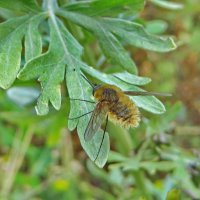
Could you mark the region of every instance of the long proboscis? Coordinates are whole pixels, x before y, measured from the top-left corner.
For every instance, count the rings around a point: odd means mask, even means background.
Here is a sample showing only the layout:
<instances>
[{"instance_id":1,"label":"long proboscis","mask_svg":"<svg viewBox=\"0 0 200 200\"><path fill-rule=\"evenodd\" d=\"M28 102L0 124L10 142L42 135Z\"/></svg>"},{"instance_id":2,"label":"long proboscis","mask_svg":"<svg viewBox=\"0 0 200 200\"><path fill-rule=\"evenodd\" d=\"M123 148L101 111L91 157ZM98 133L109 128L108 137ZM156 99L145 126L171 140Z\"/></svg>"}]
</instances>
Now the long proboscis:
<instances>
[{"instance_id":1,"label":"long proboscis","mask_svg":"<svg viewBox=\"0 0 200 200\"><path fill-rule=\"evenodd\" d=\"M138 91L124 91L125 94L132 96L172 96L172 94L168 93L162 93L156 92L152 92Z\"/></svg>"},{"instance_id":2,"label":"long proboscis","mask_svg":"<svg viewBox=\"0 0 200 200\"><path fill-rule=\"evenodd\" d=\"M90 85L94 90L95 86L95 85L88 80L85 76L81 74L81 75Z\"/></svg>"}]
</instances>

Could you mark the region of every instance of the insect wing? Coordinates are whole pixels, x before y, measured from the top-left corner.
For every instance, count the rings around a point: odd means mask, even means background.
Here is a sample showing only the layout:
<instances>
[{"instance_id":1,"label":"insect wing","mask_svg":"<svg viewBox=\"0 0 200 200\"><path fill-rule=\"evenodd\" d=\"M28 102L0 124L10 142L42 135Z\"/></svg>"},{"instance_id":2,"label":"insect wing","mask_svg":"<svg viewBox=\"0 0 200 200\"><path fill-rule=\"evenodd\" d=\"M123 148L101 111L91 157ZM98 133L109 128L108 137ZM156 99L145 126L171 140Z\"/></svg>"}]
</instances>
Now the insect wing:
<instances>
[{"instance_id":1,"label":"insect wing","mask_svg":"<svg viewBox=\"0 0 200 200\"><path fill-rule=\"evenodd\" d=\"M164 93L152 92L138 91L124 91L124 94L132 96L173 96L169 93Z\"/></svg>"},{"instance_id":2,"label":"insect wing","mask_svg":"<svg viewBox=\"0 0 200 200\"><path fill-rule=\"evenodd\" d=\"M88 141L92 139L92 138L98 130L99 129L101 125L104 121L105 120L107 111L108 111L106 107L100 108L102 107L101 105L101 101L100 104L99 102L93 112L86 129L84 135L85 142L86 141Z\"/></svg>"}]
</instances>

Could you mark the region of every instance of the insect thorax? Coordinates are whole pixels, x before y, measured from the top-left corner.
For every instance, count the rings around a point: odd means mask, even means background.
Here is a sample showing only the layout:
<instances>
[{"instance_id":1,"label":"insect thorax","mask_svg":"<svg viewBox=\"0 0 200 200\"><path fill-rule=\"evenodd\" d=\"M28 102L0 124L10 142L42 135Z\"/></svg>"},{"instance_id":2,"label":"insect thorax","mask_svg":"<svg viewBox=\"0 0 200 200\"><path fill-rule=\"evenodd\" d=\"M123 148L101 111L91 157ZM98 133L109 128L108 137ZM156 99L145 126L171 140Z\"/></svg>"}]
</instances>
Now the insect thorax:
<instances>
[{"instance_id":1,"label":"insect thorax","mask_svg":"<svg viewBox=\"0 0 200 200\"><path fill-rule=\"evenodd\" d=\"M116 91L115 87L111 85L104 85L100 87L96 90L96 91L94 95L94 96L98 101L102 101L103 100L107 101L111 103L117 102L119 99L118 91Z\"/></svg>"}]
</instances>

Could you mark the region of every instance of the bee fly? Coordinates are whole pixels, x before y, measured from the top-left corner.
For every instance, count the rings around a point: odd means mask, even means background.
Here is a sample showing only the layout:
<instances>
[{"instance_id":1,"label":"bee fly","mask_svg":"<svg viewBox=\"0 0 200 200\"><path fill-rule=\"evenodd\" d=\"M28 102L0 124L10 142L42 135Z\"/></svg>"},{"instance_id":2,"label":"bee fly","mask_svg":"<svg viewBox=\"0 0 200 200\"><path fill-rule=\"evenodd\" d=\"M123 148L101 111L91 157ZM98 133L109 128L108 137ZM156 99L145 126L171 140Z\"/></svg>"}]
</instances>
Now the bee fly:
<instances>
[{"instance_id":1,"label":"bee fly","mask_svg":"<svg viewBox=\"0 0 200 200\"><path fill-rule=\"evenodd\" d=\"M105 120L105 125L101 142L96 156L94 162L98 158L103 142L107 126L108 120L109 119L116 123L125 128L136 127L139 125L140 119L140 114L139 110L132 100L130 99L128 95L133 96L171 96L171 94L165 93L150 92L138 91L122 91L119 87L112 85L107 84L97 85L91 83L86 77L82 75L83 78L90 84L93 89L93 95L97 103L93 111L91 111L80 116L75 118L71 118L70 120L76 119L86 115L92 113L88 124L84 133L84 139L86 142L92 139L92 138L101 126ZM70 100L77 100L84 101L92 103L96 103L88 100L74 99Z\"/></svg>"}]
</instances>

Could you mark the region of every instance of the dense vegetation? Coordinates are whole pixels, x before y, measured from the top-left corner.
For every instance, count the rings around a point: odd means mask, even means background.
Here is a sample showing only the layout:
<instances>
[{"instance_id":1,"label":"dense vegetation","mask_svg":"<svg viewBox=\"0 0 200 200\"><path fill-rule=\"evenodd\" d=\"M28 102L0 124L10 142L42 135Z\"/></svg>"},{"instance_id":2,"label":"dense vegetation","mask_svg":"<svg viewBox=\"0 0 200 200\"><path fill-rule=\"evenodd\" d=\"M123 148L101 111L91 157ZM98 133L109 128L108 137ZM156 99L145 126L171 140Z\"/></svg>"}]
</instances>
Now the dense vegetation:
<instances>
[{"instance_id":1,"label":"dense vegetation","mask_svg":"<svg viewBox=\"0 0 200 200\"><path fill-rule=\"evenodd\" d=\"M180 3L163 0L126 0L93 0L89 1L55 0L36 1L32 0L0 0L0 89L0 146L0 199L4 200L55 199L86 199L130 200L134 199L161 200L181 199L185 200L200 198L200 167L199 156L200 110L199 97L200 91L199 64L200 20L199 16L200 8L197 0L185 0ZM130 97L140 109L142 118L139 128L126 130L109 121L106 136L99 155L95 163L93 161L101 143L102 130L101 129L89 143L85 141L83 135L90 118L90 114L76 120L68 120L69 116L73 118L88 112L95 106L83 101L70 101L69 98L86 99L92 99L92 88L80 75L83 74L94 83L106 83L116 85L123 90L168 92L173 93L172 97L158 99L151 96L141 97Z\"/></svg>"}]
</instances>

